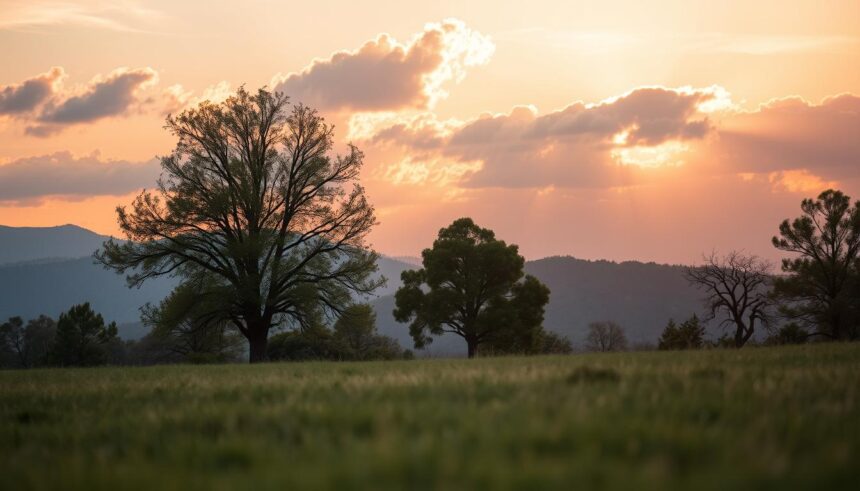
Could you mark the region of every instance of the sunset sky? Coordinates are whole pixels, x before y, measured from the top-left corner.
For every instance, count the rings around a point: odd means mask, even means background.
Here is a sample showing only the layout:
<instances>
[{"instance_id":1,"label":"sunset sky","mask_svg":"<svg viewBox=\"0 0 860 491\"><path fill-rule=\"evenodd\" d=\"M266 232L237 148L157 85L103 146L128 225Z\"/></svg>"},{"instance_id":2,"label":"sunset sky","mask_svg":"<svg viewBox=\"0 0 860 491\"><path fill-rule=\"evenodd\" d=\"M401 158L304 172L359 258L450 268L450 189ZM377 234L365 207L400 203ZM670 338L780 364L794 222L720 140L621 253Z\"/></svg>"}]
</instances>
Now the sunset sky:
<instances>
[{"instance_id":1,"label":"sunset sky","mask_svg":"<svg viewBox=\"0 0 860 491\"><path fill-rule=\"evenodd\" d=\"M73 223L106 234L118 234L114 206L129 203L142 187L152 187L159 173L157 156L167 154L176 142L163 128L164 117L205 99L220 101L241 84L251 89L266 85L316 108L336 126L339 143L353 142L367 154L362 179L381 222L370 237L374 248L388 255L418 255L444 225L466 214L519 247L527 258L567 254L582 258L691 263L705 252L738 249L776 259L770 240L781 220L798 214L800 201L832 186L860 199L860 3L856 1L634 1L428 2L130 1L58 2L0 1L0 225L39 226Z\"/></svg>"}]
</instances>

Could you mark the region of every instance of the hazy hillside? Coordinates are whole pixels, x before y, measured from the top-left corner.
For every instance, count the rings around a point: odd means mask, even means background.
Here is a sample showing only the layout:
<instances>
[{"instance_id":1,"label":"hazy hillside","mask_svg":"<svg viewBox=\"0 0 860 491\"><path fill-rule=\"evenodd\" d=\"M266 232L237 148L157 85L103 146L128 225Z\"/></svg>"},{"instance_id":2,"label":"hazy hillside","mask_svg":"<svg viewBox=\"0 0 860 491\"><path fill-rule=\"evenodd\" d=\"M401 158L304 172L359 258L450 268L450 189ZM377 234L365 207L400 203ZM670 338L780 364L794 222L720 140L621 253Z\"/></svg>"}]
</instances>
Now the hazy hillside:
<instances>
[{"instance_id":1,"label":"hazy hillside","mask_svg":"<svg viewBox=\"0 0 860 491\"><path fill-rule=\"evenodd\" d=\"M0 227L0 257L17 264L0 264L0 320L16 314L29 319L42 313L55 316L76 303L88 301L109 320L125 325L122 335L137 338L142 332L139 322L139 308L147 302L158 302L177 284L175 279L152 280L139 289L127 289L124 278L95 264L89 256L106 238L75 226L40 228ZM683 267L633 262L586 261L570 257L553 257L526 262L526 270L548 285L552 292L545 323L547 328L570 337L576 343L582 343L588 323L597 320L614 320L626 328L632 342L654 342L670 316L679 320L701 310L700 294L683 280ZM392 315L394 305L393 294L399 285L401 270L415 268L414 261L381 257L378 272L389 280L372 302L377 312L380 332L397 338L405 347L413 347L406 326L395 322ZM463 342L457 337L443 337L434 342L428 353L442 355L464 352ZM86 256L73 259L52 259L63 255Z\"/></svg>"},{"instance_id":2,"label":"hazy hillside","mask_svg":"<svg viewBox=\"0 0 860 491\"><path fill-rule=\"evenodd\" d=\"M54 317L74 304L89 301L97 312L102 313L107 320L121 323L133 323L139 320L138 308L148 302L157 302L166 296L176 282L171 279L152 279L139 289L128 289L124 278L93 263L92 257L78 259L50 261L0 266L0 320L16 314L28 319L43 313Z\"/></svg>"},{"instance_id":3,"label":"hazy hillside","mask_svg":"<svg viewBox=\"0 0 860 491\"><path fill-rule=\"evenodd\" d=\"M54 227L10 227L0 225L0 264L4 264L50 258L78 258L91 255L108 237L100 235L86 229L73 225L66 225Z\"/></svg>"},{"instance_id":4,"label":"hazy hillside","mask_svg":"<svg viewBox=\"0 0 860 491\"><path fill-rule=\"evenodd\" d=\"M550 288L551 294L544 325L551 330L567 336L576 344L582 344L589 322L600 320L614 320L626 329L632 343L655 343L669 318L682 319L701 311L700 293L689 286L683 276L683 267L635 262L586 261L570 257L552 257L526 262L526 271L536 276ZM393 318L394 299L389 296L374 301L380 331L396 338L406 347L413 346L406 325L397 323ZM430 349L432 353L445 354L465 353L465 344L455 336L448 335L435 340Z\"/></svg>"}]
</instances>

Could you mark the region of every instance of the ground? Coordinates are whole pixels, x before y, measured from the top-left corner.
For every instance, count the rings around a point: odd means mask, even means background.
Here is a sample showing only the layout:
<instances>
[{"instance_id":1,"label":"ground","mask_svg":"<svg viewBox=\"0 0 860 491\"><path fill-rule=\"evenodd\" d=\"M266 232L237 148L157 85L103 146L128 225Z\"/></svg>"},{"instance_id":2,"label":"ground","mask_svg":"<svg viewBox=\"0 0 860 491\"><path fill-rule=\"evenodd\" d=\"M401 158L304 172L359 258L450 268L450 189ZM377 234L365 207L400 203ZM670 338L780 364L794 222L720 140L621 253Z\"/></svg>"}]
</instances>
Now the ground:
<instances>
[{"instance_id":1,"label":"ground","mask_svg":"<svg viewBox=\"0 0 860 491\"><path fill-rule=\"evenodd\" d=\"M453 489L573 489L856 489L860 476L860 343L693 352L667 352L360 363L289 363L253 365L0 371L0 487L7 489L288 489L292 488Z\"/></svg>"}]
</instances>

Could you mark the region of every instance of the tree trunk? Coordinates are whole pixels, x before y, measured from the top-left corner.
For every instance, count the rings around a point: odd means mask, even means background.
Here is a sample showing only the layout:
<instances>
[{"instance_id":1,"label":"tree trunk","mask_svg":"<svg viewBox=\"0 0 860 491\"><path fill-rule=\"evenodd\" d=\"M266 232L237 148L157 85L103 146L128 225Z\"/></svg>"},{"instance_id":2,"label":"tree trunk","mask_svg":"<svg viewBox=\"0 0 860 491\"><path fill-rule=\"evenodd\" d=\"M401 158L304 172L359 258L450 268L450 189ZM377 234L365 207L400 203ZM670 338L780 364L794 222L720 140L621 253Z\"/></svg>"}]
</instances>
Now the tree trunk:
<instances>
[{"instance_id":1,"label":"tree trunk","mask_svg":"<svg viewBox=\"0 0 860 491\"><path fill-rule=\"evenodd\" d=\"M471 339L467 339L467 348L468 358L474 358L477 352L477 343L475 340Z\"/></svg>"},{"instance_id":2,"label":"tree trunk","mask_svg":"<svg viewBox=\"0 0 860 491\"><path fill-rule=\"evenodd\" d=\"M250 354L249 355L249 363L257 363L266 361L267 355L267 350L269 323L261 321L248 326L248 337Z\"/></svg>"}]
</instances>

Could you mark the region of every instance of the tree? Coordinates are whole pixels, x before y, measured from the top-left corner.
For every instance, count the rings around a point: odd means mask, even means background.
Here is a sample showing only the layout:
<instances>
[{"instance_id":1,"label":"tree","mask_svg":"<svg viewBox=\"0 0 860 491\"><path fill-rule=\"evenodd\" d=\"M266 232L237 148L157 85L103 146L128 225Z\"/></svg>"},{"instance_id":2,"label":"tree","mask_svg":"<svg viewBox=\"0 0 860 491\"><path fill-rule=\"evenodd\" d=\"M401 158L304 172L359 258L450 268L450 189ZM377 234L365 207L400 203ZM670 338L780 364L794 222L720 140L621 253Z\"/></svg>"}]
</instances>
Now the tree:
<instances>
[{"instance_id":1,"label":"tree","mask_svg":"<svg viewBox=\"0 0 860 491\"><path fill-rule=\"evenodd\" d=\"M27 353L24 332L24 323L21 317L16 316L10 318L0 326L0 349L2 349L4 365L6 366L27 368Z\"/></svg>"},{"instance_id":2,"label":"tree","mask_svg":"<svg viewBox=\"0 0 860 491\"><path fill-rule=\"evenodd\" d=\"M117 328L114 322L106 325L102 316L94 312L88 303L73 306L69 311L61 314L57 323L57 333L52 349L52 355L53 361L61 366L92 366L106 363L108 358L107 345L117 337Z\"/></svg>"},{"instance_id":3,"label":"tree","mask_svg":"<svg viewBox=\"0 0 860 491\"><path fill-rule=\"evenodd\" d=\"M334 325L334 338L343 345L344 350L352 353L355 358L360 359L371 349L376 329L376 315L371 306L366 304L357 304L346 309Z\"/></svg>"},{"instance_id":4,"label":"tree","mask_svg":"<svg viewBox=\"0 0 860 491\"><path fill-rule=\"evenodd\" d=\"M47 316L42 315L37 318L28 321L26 326L20 317L13 317L0 326L0 366L5 366L21 368L28 368L42 366L48 363L48 355L56 333L55 321Z\"/></svg>"},{"instance_id":5,"label":"tree","mask_svg":"<svg viewBox=\"0 0 860 491\"><path fill-rule=\"evenodd\" d=\"M586 341L586 349L589 351L608 352L617 351L625 351L628 347L628 341L625 333L622 327L613 321L603 321L589 323Z\"/></svg>"},{"instance_id":6,"label":"tree","mask_svg":"<svg viewBox=\"0 0 860 491\"><path fill-rule=\"evenodd\" d=\"M802 215L792 221L784 220L779 227L779 236L772 239L773 245L780 250L800 255L782 260L782 270L786 275L775 279L774 292L777 297L785 302L781 311L790 319L812 329L814 334L838 340L857 339L860 335L860 221L860 201L851 206L850 198L839 191L830 189L823 192L815 199L804 199L801 204Z\"/></svg>"},{"instance_id":7,"label":"tree","mask_svg":"<svg viewBox=\"0 0 860 491\"><path fill-rule=\"evenodd\" d=\"M701 349L704 343L704 337L705 331L697 316L693 315L692 317L685 321L679 326L671 318L658 341L658 350L672 350Z\"/></svg>"},{"instance_id":8,"label":"tree","mask_svg":"<svg viewBox=\"0 0 860 491\"><path fill-rule=\"evenodd\" d=\"M204 362L222 362L237 359L241 350L241 336L232 324L228 321L222 308L221 299L227 292L219 292L214 285L207 283L207 276L194 280L185 282L176 287L157 307L147 304L142 310L143 324L151 328L151 336L163 342L158 348L177 355L179 360L197 363Z\"/></svg>"},{"instance_id":9,"label":"tree","mask_svg":"<svg viewBox=\"0 0 860 491\"><path fill-rule=\"evenodd\" d=\"M734 346L740 348L753 336L757 322L767 325L769 318L768 313L771 303L769 295L769 286L771 282L771 264L753 255L746 255L733 250L722 258L713 253L705 258L705 265L687 268L685 275L690 283L706 292L705 302L709 312L709 319L714 319L722 312L728 316L720 324L734 326Z\"/></svg>"},{"instance_id":10,"label":"tree","mask_svg":"<svg viewBox=\"0 0 860 491\"><path fill-rule=\"evenodd\" d=\"M544 331L542 338L540 354L569 354L573 352L573 347L571 341L566 337L562 336L550 331Z\"/></svg>"},{"instance_id":11,"label":"tree","mask_svg":"<svg viewBox=\"0 0 860 491\"><path fill-rule=\"evenodd\" d=\"M398 322L410 322L409 329L416 348L422 348L432 341L432 336L450 332L462 337L466 341L469 358L474 357L481 345L491 345L496 351L511 352L519 349L530 350L539 342L544 309L549 297L549 289L533 277L523 275L524 258L518 254L518 247L497 239L491 230L478 227L470 218L461 218L441 230L432 248L422 251L422 269L404 271L401 276L403 284L395 294L396 305L394 316Z\"/></svg>"},{"instance_id":12,"label":"tree","mask_svg":"<svg viewBox=\"0 0 860 491\"><path fill-rule=\"evenodd\" d=\"M371 275L376 271L376 254L365 247L365 238L375 223L374 211L357 181L364 154L350 144L345 156L331 157L334 130L313 110L300 104L288 109L288 97L262 89L252 95L243 88L219 105L206 102L167 119L167 127L178 140L175 151L161 159L162 173L155 192L143 191L129 209L117 208L119 226L129 240L125 242L108 241L95 256L104 266L126 274L130 286L139 285L150 278L172 274L187 278L206 273L213 279L214 295L220 293L223 314L249 342L251 363L265 360L268 335L273 325L296 322L306 325L318 309L334 316L352 301L352 293L369 294L384 281Z\"/></svg>"}]
</instances>

